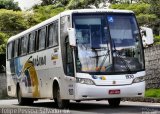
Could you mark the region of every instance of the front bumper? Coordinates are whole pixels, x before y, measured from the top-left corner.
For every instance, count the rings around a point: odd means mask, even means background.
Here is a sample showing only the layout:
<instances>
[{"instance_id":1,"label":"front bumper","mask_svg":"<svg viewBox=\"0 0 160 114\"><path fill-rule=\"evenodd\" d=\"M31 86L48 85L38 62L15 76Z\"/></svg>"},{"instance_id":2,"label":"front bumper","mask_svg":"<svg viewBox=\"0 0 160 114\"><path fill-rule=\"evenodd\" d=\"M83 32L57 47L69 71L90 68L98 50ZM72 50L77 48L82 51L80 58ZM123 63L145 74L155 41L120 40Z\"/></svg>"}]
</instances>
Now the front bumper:
<instances>
[{"instance_id":1,"label":"front bumper","mask_svg":"<svg viewBox=\"0 0 160 114\"><path fill-rule=\"evenodd\" d=\"M75 100L81 100L94 99L92 100L97 99L102 99L113 98L117 98L134 97L143 97L145 92L145 82L139 82L141 83L136 83L129 85L112 86L104 86L88 85L84 84L76 83L75 90ZM120 94L109 94L109 90L118 90L116 89L120 90Z\"/></svg>"}]
</instances>

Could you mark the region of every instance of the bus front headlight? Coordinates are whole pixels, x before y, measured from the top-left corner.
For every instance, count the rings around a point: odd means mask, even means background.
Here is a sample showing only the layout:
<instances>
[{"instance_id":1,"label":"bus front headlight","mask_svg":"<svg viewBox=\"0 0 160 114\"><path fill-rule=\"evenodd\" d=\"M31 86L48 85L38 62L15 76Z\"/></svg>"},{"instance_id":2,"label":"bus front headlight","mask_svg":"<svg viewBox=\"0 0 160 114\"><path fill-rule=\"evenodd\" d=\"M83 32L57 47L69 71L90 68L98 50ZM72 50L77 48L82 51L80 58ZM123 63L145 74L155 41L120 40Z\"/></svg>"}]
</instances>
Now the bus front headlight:
<instances>
[{"instance_id":1,"label":"bus front headlight","mask_svg":"<svg viewBox=\"0 0 160 114\"><path fill-rule=\"evenodd\" d=\"M91 85L95 85L94 81L90 79L86 78L78 78L77 76L76 81L78 83Z\"/></svg>"},{"instance_id":2,"label":"bus front headlight","mask_svg":"<svg viewBox=\"0 0 160 114\"><path fill-rule=\"evenodd\" d=\"M145 76L140 76L142 77L138 77L134 79L132 83L137 83L145 81Z\"/></svg>"}]
</instances>

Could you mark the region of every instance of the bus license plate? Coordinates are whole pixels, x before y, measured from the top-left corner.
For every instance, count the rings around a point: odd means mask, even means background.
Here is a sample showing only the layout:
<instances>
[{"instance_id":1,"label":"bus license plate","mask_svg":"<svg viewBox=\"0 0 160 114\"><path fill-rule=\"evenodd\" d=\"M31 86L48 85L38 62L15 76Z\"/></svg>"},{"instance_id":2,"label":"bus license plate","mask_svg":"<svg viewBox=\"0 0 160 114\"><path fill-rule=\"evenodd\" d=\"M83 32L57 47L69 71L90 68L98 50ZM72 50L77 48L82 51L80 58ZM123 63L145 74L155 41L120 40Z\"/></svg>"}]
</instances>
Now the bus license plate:
<instances>
[{"instance_id":1,"label":"bus license plate","mask_svg":"<svg viewBox=\"0 0 160 114\"><path fill-rule=\"evenodd\" d=\"M109 94L120 94L120 90L109 90Z\"/></svg>"}]
</instances>

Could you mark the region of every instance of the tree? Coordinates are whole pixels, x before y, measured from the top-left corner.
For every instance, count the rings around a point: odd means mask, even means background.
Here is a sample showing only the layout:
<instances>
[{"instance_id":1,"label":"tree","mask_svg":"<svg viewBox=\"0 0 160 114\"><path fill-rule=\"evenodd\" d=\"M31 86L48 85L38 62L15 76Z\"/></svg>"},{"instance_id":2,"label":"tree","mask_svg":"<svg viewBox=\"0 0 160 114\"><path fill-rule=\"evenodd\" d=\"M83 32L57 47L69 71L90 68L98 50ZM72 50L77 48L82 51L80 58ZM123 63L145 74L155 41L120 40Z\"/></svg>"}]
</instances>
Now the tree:
<instances>
[{"instance_id":1,"label":"tree","mask_svg":"<svg viewBox=\"0 0 160 114\"><path fill-rule=\"evenodd\" d=\"M19 31L23 31L28 28L28 23L26 19L25 18L25 13L24 13L20 11L16 11L10 10L1 9L0 12L0 31L4 33L6 33L11 35L21 32Z\"/></svg>"},{"instance_id":2,"label":"tree","mask_svg":"<svg viewBox=\"0 0 160 114\"><path fill-rule=\"evenodd\" d=\"M160 35L160 0L148 0L151 5L150 9L151 13L155 14L157 17L157 18L152 24L154 32L156 35Z\"/></svg>"},{"instance_id":3,"label":"tree","mask_svg":"<svg viewBox=\"0 0 160 114\"><path fill-rule=\"evenodd\" d=\"M69 9L78 9L87 8L91 5L93 5L97 7L98 7L99 3L103 2L105 0L70 0L67 5L66 8Z\"/></svg>"},{"instance_id":4,"label":"tree","mask_svg":"<svg viewBox=\"0 0 160 114\"><path fill-rule=\"evenodd\" d=\"M26 18L28 14L26 11L26 13L20 12L22 11L17 11L2 9L0 9L0 54L5 53L6 43L7 43L7 39L13 35L14 35L21 32L22 31L23 31L28 28L29 28L29 26L27 18Z\"/></svg>"},{"instance_id":5,"label":"tree","mask_svg":"<svg viewBox=\"0 0 160 114\"><path fill-rule=\"evenodd\" d=\"M41 5L44 6L53 4L57 1L55 0L40 0L42 1Z\"/></svg>"},{"instance_id":6,"label":"tree","mask_svg":"<svg viewBox=\"0 0 160 114\"><path fill-rule=\"evenodd\" d=\"M0 54L6 53L5 52L7 40L9 37L7 34L0 32Z\"/></svg>"},{"instance_id":7,"label":"tree","mask_svg":"<svg viewBox=\"0 0 160 114\"><path fill-rule=\"evenodd\" d=\"M156 0L152 1L152 0L150 2L151 6L150 11L151 9L151 12L155 14L159 17L160 17L160 0Z\"/></svg>"},{"instance_id":8,"label":"tree","mask_svg":"<svg viewBox=\"0 0 160 114\"><path fill-rule=\"evenodd\" d=\"M14 0L0 0L0 9L4 9L13 10L17 10L15 11L20 10L21 10L19 6L18 7L18 2L14 2Z\"/></svg>"},{"instance_id":9,"label":"tree","mask_svg":"<svg viewBox=\"0 0 160 114\"><path fill-rule=\"evenodd\" d=\"M64 6L68 4L69 2L70 1L72 0L41 0L42 1L40 5L42 6L53 5L60 6Z\"/></svg>"},{"instance_id":10,"label":"tree","mask_svg":"<svg viewBox=\"0 0 160 114\"><path fill-rule=\"evenodd\" d=\"M37 20L35 21L39 23L56 15L65 10L63 7L54 8L54 6L50 5L48 6L40 6L35 9L34 10L34 19Z\"/></svg>"}]
</instances>

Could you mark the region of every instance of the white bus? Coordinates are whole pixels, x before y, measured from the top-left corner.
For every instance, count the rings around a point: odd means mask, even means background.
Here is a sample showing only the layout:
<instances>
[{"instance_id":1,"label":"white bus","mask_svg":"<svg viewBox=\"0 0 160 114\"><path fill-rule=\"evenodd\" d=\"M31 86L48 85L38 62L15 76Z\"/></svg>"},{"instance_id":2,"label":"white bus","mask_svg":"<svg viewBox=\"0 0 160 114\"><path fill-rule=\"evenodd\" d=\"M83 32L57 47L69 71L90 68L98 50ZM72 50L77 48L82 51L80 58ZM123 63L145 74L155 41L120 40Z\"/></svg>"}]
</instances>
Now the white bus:
<instances>
[{"instance_id":1,"label":"white bus","mask_svg":"<svg viewBox=\"0 0 160 114\"><path fill-rule=\"evenodd\" d=\"M85 100L108 100L110 106L116 107L120 105L121 98L130 97L143 97L145 90L145 83L144 78L145 74L144 55L142 42L140 33L134 13L132 11L124 10L100 9L84 9L80 10L72 10L63 12L58 15L39 24L17 35L10 38L7 45L6 71L7 75L7 86L8 96L17 97L20 105L29 104L36 100L44 98L53 99L59 108L65 108L69 106L69 101L71 100L79 102Z\"/></svg>"}]
</instances>

